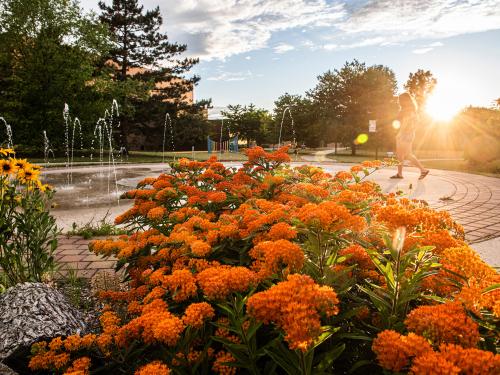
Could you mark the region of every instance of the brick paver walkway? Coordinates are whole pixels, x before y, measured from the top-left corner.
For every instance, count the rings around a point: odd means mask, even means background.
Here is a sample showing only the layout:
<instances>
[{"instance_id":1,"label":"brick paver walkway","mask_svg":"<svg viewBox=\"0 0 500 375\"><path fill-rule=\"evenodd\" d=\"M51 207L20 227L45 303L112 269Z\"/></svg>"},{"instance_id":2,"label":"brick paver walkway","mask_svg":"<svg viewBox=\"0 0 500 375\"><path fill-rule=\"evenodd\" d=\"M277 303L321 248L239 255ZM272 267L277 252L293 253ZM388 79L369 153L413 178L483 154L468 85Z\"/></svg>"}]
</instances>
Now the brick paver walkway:
<instances>
[{"instance_id":1,"label":"brick paver walkway","mask_svg":"<svg viewBox=\"0 0 500 375\"><path fill-rule=\"evenodd\" d=\"M436 209L449 211L454 219L464 227L467 239L469 243L481 242L493 238L500 236L500 179L496 178L455 172L443 171L433 171L433 175L440 179L454 185L454 193L448 197L451 199L441 201L432 205Z\"/></svg>"},{"instance_id":2,"label":"brick paver walkway","mask_svg":"<svg viewBox=\"0 0 500 375\"><path fill-rule=\"evenodd\" d=\"M68 272L68 268L76 271L79 277L91 278L99 271L105 271L114 272L116 260L114 257L104 258L89 251L89 243L93 240L86 240L76 236L71 237L61 236L59 239L59 245L55 252L56 259L61 268L60 272L63 276Z\"/></svg>"}]
</instances>

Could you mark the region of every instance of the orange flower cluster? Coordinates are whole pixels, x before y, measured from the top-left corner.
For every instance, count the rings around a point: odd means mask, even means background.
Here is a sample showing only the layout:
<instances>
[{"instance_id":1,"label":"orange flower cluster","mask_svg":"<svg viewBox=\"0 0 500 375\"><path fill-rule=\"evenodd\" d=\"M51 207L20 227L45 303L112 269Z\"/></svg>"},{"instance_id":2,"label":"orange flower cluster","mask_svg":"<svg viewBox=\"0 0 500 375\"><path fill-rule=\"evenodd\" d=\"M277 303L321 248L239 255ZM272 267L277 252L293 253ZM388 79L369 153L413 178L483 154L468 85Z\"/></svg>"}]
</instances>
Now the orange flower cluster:
<instances>
[{"instance_id":1,"label":"orange flower cluster","mask_svg":"<svg viewBox=\"0 0 500 375\"><path fill-rule=\"evenodd\" d=\"M391 330L385 330L378 334L373 342L372 349L377 356L378 363L385 369L397 372L408 370L412 374L418 375L449 374L470 374L485 375L498 373L500 369L500 355L473 348L464 348L458 345L450 344L443 344L439 346L439 351L435 351L425 338L412 333L405 336Z\"/></svg>"},{"instance_id":2,"label":"orange flower cluster","mask_svg":"<svg viewBox=\"0 0 500 375\"><path fill-rule=\"evenodd\" d=\"M258 243L248 254L257 261L254 262L254 268L257 272L260 278L265 278L281 272L286 274L290 273L299 272L302 268L305 259L303 250L297 245L287 240L282 239L275 241L266 241Z\"/></svg>"},{"instance_id":3,"label":"orange flower cluster","mask_svg":"<svg viewBox=\"0 0 500 375\"><path fill-rule=\"evenodd\" d=\"M445 359L438 353L432 351L416 358L415 359L410 369L410 373L417 375L460 375L461 369Z\"/></svg>"},{"instance_id":4,"label":"orange flower cluster","mask_svg":"<svg viewBox=\"0 0 500 375\"><path fill-rule=\"evenodd\" d=\"M401 371L409 365L412 357L420 356L433 351L431 346L427 340L412 333L405 336L391 330L386 330L379 333L373 342L372 349L375 353L380 366L386 369L397 372Z\"/></svg>"},{"instance_id":5,"label":"orange flower cluster","mask_svg":"<svg viewBox=\"0 0 500 375\"><path fill-rule=\"evenodd\" d=\"M401 227L406 227L408 233L415 232L433 232L443 230L449 230L463 238L464 233L463 228L452 220L449 213L445 211L436 211L417 201L412 201L401 199L389 198L384 206L375 207L374 213L378 221L382 222L388 226L391 230Z\"/></svg>"},{"instance_id":6,"label":"orange flower cluster","mask_svg":"<svg viewBox=\"0 0 500 375\"><path fill-rule=\"evenodd\" d=\"M185 311L183 318L184 324L189 325L195 328L201 328L206 320L210 320L215 316L215 312L211 305L205 302L199 303L194 303L188 306Z\"/></svg>"},{"instance_id":7,"label":"orange flower cluster","mask_svg":"<svg viewBox=\"0 0 500 375\"><path fill-rule=\"evenodd\" d=\"M197 281L205 296L210 300L223 299L233 292L244 292L257 283L257 278L256 274L247 268L243 267L220 266L216 266L204 270L197 274Z\"/></svg>"},{"instance_id":8,"label":"orange flower cluster","mask_svg":"<svg viewBox=\"0 0 500 375\"><path fill-rule=\"evenodd\" d=\"M290 158L287 152L288 152L289 146L280 147L276 152L270 153L265 152L263 148L259 147L255 147L244 150L248 158L248 162L244 164L247 168L251 168L256 169L261 168L269 170L270 169L275 169L283 163L290 162Z\"/></svg>"},{"instance_id":9,"label":"orange flower cluster","mask_svg":"<svg viewBox=\"0 0 500 375\"><path fill-rule=\"evenodd\" d=\"M286 281L281 282L267 290L253 295L249 299L247 305L249 315L267 324L273 322L286 332L285 338L291 350L298 349L306 352L321 332L321 323L320 314L324 314L329 317L337 314L339 310L337 306L339 302L336 294L332 288L318 285L308 276L295 274L288 276Z\"/></svg>"},{"instance_id":10,"label":"orange flower cluster","mask_svg":"<svg viewBox=\"0 0 500 375\"><path fill-rule=\"evenodd\" d=\"M236 374L236 369L237 368L226 365L226 363L230 363L235 361L235 359L231 354L224 351L221 351L216 354L216 359L214 362L212 369L215 373L222 375L232 375Z\"/></svg>"},{"instance_id":11,"label":"orange flower cluster","mask_svg":"<svg viewBox=\"0 0 500 375\"><path fill-rule=\"evenodd\" d=\"M500 355L498 354L473 348L464 348L460 346L451 344L443 344L439 349L441 357L445 360L461 369L461 372L467 374L484 375L500 373Z\"/></svg>"},{"instance_id":12,"label":"orange flower cluster","mask_svg":"<svg viewBox=\"0 0 500 375\"><path fill-rule=\"evenodd\" d=\"M135 375L168 375L170 374L170 370L166 365L159 361L154 361L138 369L135 373Z\"/></svg>"},{"instance_id":13,"label":"orange flower cluster","mask_svg":"<svg viewBox=\"0 0 500 375\"><path fill-rule=\"evenodd\" d=\"M483 309L491 311L496 317L500 317L500 290L496 289L485 293L485 289L500 283L500 275L492 268L488 265L470 248L464 245L464 246L449 248L443 251L440 260L442 264L442 269L438 277L438 281L445 285L445 290L456 289L453 286L466 280L465 284L458 292L455 298L460 301L470 310L479 315Z\"/></svg>"},{"instance_id":14,"label":"orange flower cluster","mask_svg":"<svg viewBox=\"0 0 500 375\"><path fill-rule=\"evenodd\" d=\"M72 335L63 340L59 337L54 338L48 345L44 341L34 344L32 348L33 355L30 360L29 367L32 370L59 370L67 365L70 360L70 354L66 352L76 352L83 349L90 349L96 340L96 335L90 334L82 337L76 335ZM73 368L76 372L78 370L85 371L83 364L88 364L87 369L90 365L90 361L83 360L80 362L76 362L77 367L73 362Z\"/></svg>"},{"instance_id":15,"label":"orange flower cluster","mask_svg":"<svg viewBox=\"0 0 500 375\"><path fill-rule=\"evenodd\" d=\"M333 201L325 201L318 204L309 203L296 210L294 216L300 220L304 224L310 227L325 231L332 232L347 230L355 232L362 232L366 227L366 220L360 216L351 214L348 208Z\"/></svg>"},{"instance_id":16,"label":"orange flower cluster","mask_svg":"<svg viewBox=\"0 0 500 375\"><path fill-rule=\"evenodd\" d=\"M462 306L457 303L448 303L440 305L420 306L410 312L405 321L405 324L409 331L414 332L429 339L433 344L437 346L442 343L449 343L462 345L464 347L475 347L480 339L478 325L467 315Z\"/></svg>"},{"instance_id":17,"label":"orange flower cluster","mask_svg":"<svg viewBox=\"0 0 500 375\"><path fill-rule=\"evenodd\" d=\"M75 360L70 367L66 370L65 375L88 375L89 373L89 368L91 364L91 359L87 357L82 357Z\"/></svg>"}]
</instances>

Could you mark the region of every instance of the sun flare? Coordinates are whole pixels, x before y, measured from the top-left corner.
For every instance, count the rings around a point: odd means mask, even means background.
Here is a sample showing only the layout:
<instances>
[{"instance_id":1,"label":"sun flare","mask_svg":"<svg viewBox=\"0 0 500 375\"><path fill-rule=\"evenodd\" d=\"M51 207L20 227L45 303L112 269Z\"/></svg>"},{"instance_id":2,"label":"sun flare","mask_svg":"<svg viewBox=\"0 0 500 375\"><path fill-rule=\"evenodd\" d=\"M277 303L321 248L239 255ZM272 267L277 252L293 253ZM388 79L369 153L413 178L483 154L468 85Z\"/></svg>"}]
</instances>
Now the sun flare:
<instances>
[{"instance_id":1,"label":"sun flare","mask_svg":"<svg viewBox=\"0 0 500 375\"><path fill-rule=\"evenodd\" d=\"M462 96L463 93L452 88L444 89L438 87L434 93L429 98L426 105L426 112L434 119L438 121L449 121L465 107L467 101Z\"/></svg>"}]
</instances>

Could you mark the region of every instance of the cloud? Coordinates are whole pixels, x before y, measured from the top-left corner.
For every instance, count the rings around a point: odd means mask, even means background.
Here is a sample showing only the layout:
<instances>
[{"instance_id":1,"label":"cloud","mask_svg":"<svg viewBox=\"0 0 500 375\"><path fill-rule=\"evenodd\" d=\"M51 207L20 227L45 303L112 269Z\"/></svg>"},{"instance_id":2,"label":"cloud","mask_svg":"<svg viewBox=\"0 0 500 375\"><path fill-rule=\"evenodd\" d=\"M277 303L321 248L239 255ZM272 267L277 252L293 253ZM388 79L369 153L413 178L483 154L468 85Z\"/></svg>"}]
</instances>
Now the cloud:
<instances>
[{"instance_id":1,"label":"cloud","mask_svg":"<svg viewBox=\"0 0 500 375\"><path fill-rule=\"evenodd\" d=\"M302 30L304 28L311 29L333 25L344 17L345 13L343 4L329 0L176 0L143 0L144 8L148 9L159 5L164 19L164 28L168 33L170 39L176 41L188 44L188 53L206 60L219 59L223 60L233 55L246 53L268 47L274 33L294 29ZM95 4L95 0L83 0L82 5L88 8Z\"/></svg>"},{"instance_id":2,"label":"cloud","mask_svg":"<svg viewBox=\"0 0 500 375\"><path fill-rule=\"evenodd\" d=\"M500 9L499 0L292 0L141 0L147 10L159 5L164 19L163 31L167 30L170 40L188 44L188 54L207 60L224 60L234 55L243 54L268 47L276 33L295 31L302 35L309 45L295 44L297 48L304 47L312 49L336 50L372 46L389 46L424 39L440 39L463 34L500 29ZM81 0L83 7L96 9L95 0ZM285 45L290 45L285 39L282 44L273 48L276 53L282 53ZM426 48L435 48L439 45L428 45L414 50L421 52Z\"/></svg>"},{"instance_id":3,"label":"cloud","mask_svg":"<svg viewBox=\"0 0 500 375\"><path fill-rule=\"evenodd\" d=\"M377 45L382 45L386 40L382 37L375 37L373 38L369 38L354 42L350 43L337 44L333 43L329 43L322 45L322 49L329 51L333 51L350 49L370 46Z\"/></svg>"},{"instance_id":4,"label":"cloud","mask_svg":"<svg viewBox=\"0 0 500 375\"><path fill-rule=\"evenodd\" d=\"M412 52L415 54L425 54L433 50L435 48L430 47L426 47L424 48L414 49Z\"/></svg>"},{"instance_id":5,"label":"cloud","mask_svg":"<svg viewBox=\"0 0 500 375\"><path fill-rule=\"evenodd\" d=\"M415 54L425 54L433 50L438 47L440 47L444 45L442 42L434 42L429 44L413 50L412 52Z\"/></svg>"},{"instance_id":6,"label":"cloud","mask_svg":"<svg viewBox=\"0 0 500 375\"><path fill-rule=\"evenodd\" d=\"M254 76L253 75L251 71L245 71L243 72L221 72L216 75L208 77L207 80L212 81L242 81L250 78Z\"/></svg>"},{"instance_id":7,"label":"cloud","mask_svg":"<svg viewBox=\"0 0 500 375\"><path fill-rule=\"evenodd\" d=\"M274 47L274 49L273 49L275 53L282 54L290 51L295 49L295 47L289 44L283 43L281 43Z\"/></svg>"},{"instance_id":8,"label":"cloud","mask_svg":"<svg viewBox=\"0 0 500 375\"><path fill-rule=\"evenodd\" d=\"M345 20L336 26L345 33L358 34L375 33L380 36L384 36L389 40L413 40L423 38L441 38L476 32L486 31L500 28L500 9L498 0L377 0L368 2L356 10Z\"/></svg>"}]
</instances>

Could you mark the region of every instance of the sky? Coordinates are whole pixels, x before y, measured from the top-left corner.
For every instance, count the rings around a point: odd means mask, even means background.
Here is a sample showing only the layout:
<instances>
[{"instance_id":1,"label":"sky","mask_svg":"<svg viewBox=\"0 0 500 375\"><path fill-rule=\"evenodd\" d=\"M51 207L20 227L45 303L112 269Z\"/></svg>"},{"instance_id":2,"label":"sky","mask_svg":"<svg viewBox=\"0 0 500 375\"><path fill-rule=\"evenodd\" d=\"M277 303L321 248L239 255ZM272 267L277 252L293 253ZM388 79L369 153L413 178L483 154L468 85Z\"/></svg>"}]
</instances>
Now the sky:
<instances>
[{"instance_id":1,"label":"sky","mask_svg":"<svg viewBox=\"0 0 500 375\"><path fill-rule=\"evenodd\" d=\"M400 91L410 72L420 69L430 70L439 81L434 94L438 105L453 108L468 105L490 106L493 100L500 97L500 0L141 0L146 10L159 5L164 21L163 29L172 41L187 44L189 57L200 57L200 62L193 71L202 78L195 90L195 99L211 99L214 107L223 107L229 104L253 104L271 110L276 99L285 93L302 95L316 85L317 76L327 71L340 68L346 61L357 59L369 65L382 64L392 68L396 75ZM86 10L97 10L97 0L79 0Z\"/></svg>"}]
</instances>

